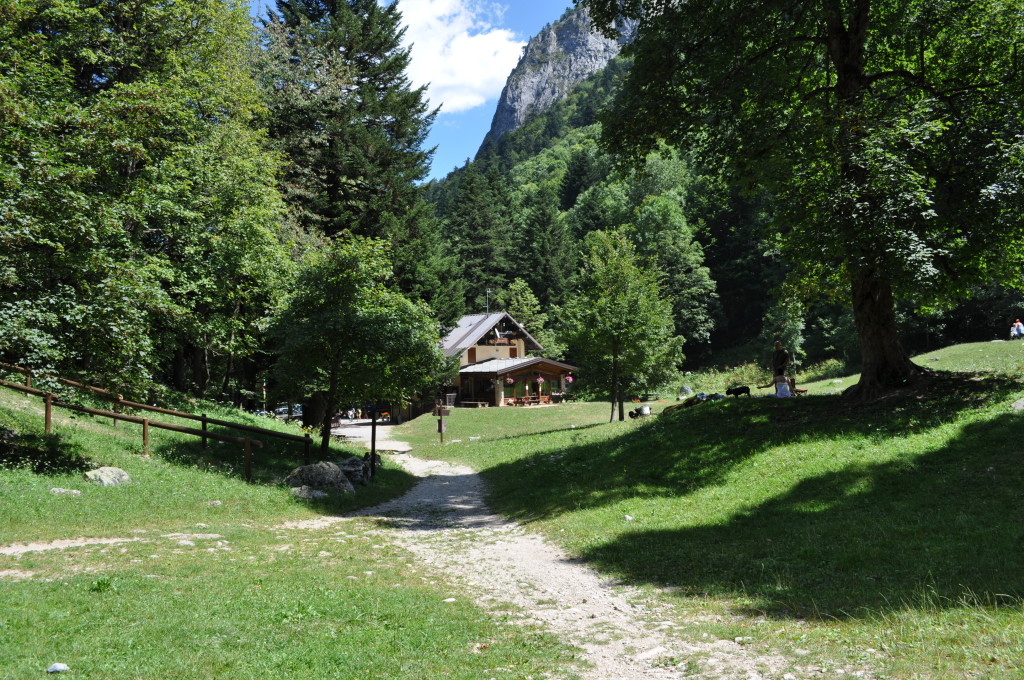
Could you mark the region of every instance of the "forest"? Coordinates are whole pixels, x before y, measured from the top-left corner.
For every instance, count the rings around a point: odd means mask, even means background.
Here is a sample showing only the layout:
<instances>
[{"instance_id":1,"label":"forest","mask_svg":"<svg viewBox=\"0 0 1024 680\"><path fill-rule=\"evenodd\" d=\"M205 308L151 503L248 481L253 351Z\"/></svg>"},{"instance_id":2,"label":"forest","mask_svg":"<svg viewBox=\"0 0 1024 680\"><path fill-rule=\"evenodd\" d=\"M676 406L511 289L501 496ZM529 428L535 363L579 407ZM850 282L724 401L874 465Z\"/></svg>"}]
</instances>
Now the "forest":
<instances>
[{"instance_id":1,"label":"forest","mask_svg":"<svg viewBox=\"0 0 1024 680\"><path fill-rule=\"evenodd\" d=\"M1016 2L966 8L944 2L865 3L802 4L790 15L769 3L751 16L727 16L695 1L664 10L646 2L590 2L597 26L613 32L615 11L631 12L640 22L636 40L607 68L441 181L426 182L432 152L424 142L437 113L408 78L400 5L364 0L280 0L255 24L239 0L160 2L14 0L0 5L0 361L87 379L129 394L158 395L171 390L248 407L292 399L320 405L399 400L433 392L448 379L436 342L462 314L506 309L545 345L545 355L577 363L606 394L665 384L693 366L766 360L772 339L781 338L801 365L837 361L886 388L913 378L908 355L951 342L1003 338L1024 304L1022 199L1021 8ZM595 328L618 323L634 326L613 338L635 355L629 381L601 375L609 351Z\"/></svg>"}]
</instances>

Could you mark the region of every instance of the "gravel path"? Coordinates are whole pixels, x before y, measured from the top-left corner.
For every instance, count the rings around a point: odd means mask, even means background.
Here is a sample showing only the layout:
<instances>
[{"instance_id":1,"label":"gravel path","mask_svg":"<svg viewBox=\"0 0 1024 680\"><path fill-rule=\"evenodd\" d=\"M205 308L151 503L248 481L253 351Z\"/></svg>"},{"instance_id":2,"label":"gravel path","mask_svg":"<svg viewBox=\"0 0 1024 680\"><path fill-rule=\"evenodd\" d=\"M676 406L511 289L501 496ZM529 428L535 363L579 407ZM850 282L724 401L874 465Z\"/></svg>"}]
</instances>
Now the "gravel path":
<instances>
[{"instance_id":1,"label":"gravel path","mask_svg":"<svg viewBox=\"0 0 1024 680\"><path fill-rule=\"evenodd\" d=\"M525 621L538 622L552 633L578 647L587 666L581 673L586 680L667 680L686 677L756 680L793 678L782 673L790 661L782 656L759 656L739 642L728 640L685 641L674 633L675 625L657 614L657 606L647 602L635 590L614 583L566 555L560 549L522 526L491 513L484 501L485 486L481 478L469 468L436 461L424 461L408 455L398 455L393 458L408 471L424 479L405 496L356 514L381 519L381 532L416 555L424 563L462 584L470 597L486 608L506 608L510 602ZM343 518L326 518L295 524L291 528L326 526ZM378 432L378 438L390 439L389 433Z\"/></svg>"}]
</instances>

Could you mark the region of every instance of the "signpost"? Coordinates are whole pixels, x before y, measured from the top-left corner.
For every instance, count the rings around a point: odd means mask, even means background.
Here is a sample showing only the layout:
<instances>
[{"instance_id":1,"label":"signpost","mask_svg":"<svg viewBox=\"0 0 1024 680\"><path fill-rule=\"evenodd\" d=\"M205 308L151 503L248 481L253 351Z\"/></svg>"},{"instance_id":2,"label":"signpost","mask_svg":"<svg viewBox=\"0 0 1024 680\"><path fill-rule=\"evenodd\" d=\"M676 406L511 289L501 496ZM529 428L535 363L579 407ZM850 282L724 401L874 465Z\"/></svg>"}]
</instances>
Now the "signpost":
<instances>
[{"instance_id":1,"label":"signpost","mask_svg":"<svg viewBox=\"0 0 1024 680\"><path fill-rule=\"evenodd\" d=\"M444 444L444 434L447 428L447 425L444 418L451 415L451 411L449 408L445 408L441 400L437 400L435 406L434 415L438 417L438 422L437 426L440 439L440 443Z\"/></svg>"}]
</instances>

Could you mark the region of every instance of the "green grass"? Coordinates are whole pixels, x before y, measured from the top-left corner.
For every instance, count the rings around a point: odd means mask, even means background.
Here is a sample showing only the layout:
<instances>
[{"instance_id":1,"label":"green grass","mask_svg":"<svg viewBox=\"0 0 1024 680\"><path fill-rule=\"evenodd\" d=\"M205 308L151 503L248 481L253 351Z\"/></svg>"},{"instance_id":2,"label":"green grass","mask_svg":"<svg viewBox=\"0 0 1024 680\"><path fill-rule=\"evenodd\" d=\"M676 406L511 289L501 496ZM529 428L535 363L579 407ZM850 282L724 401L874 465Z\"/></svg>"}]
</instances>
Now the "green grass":
<instances>
[{"instance_id":1,"label":"green grass","mask_svg":"<svg viewBox=\"0 0 1024 680\"><path fill-rule=\"evenodd\" d=\"M352 519L317 530L285 530L281 524L374 504L405 492L416 480L388 460L373 484L317 504L296 500L272 480L301 462L302 447L267 439L267 448L255 451L257 478L251 485L240 478L240 446L214 443L204 451L193 437L151 429L151 454L142 455L140 427L55 411L55 436L43 436L41 401L0 388L0 425L31 437L38 450L14 468L0 466L0 545L85 537L131 539L123 543L0 556L0 678L38 678L54 661L69 664L73 678L279 678L399 679L500 677L526 680L556 668L572 669L571 652L547 634L507 622L478 608L434 573L420 572L404 551L389 546L371 519ZM97 487L82 479L82 468L96 464L125 468L134 483L117 487ZM81 490L80 496L54 496L54 487ZM247 418L222 408L216 417ZM271 420L250 418L249 423L274 426ZM351 453L336 447L330 459Z\"/></svg>"},{"instance_id":2,"label":"green grass","mask_svg":"<svg viewBox=\"0 0 1024 680\"><path fill-rule=\"evenodd\" d=\"M442 446L429 439L434 419L421 419L405 426L405 434L421 443L418 454L460 461L479 469L491 485L491 500L498 511L529 523L592 564L630 583L658 588L684 615L702 614L702 631L726 638L752 636L766 648L810 651L795 662L829 668L868 666L892 678L1017 678L1024 674L1024 468L1021 456L1022 418L1009 405L1024 395L1024 345L1004 342L960 346L918 358L924 366L986 373L937 373L928 392L896 394L872 404L852 405L829 393L845 386L830 379L808 384L809 396L792 400L729 398L637 422L607 424L608 404L576 404L568 408L459 410L450 418L449 436L464 441Z\"/></svg>"},{"instance_id":3,"label":"green grass","mask_svg":"<svg viewBox=\"0 0 1024 680\"><path fill-rule=\"evenodd\" d=\"M54 409L54 436L47 437L42 434L41 400L0 388L0 425L38 440L41 449L35 459L15 469L0 470L0 544L28 540L46 540L80 535L101 536L120 535L137 527L175 527L190 521L309 517L325 511L341 512L399 495L415 484L415 479L395 466L385 467L375 483L354 496L337 496L315 503L295 500L275 484L303 461L303 445L265 437L263 448L253 448L254 484L243 481L244 454L241 445L211 441L204 450L198 437L150 428L150 453L143 456L141 426L122 422L116 428L107 419ZM101 465L120 467L128 472L135 484L110 488L97 487L82 478L82 469ZM207 404L208 415L301 434L297 427ZM325 459L332 460L364 452L335 445ZM82 496L74 499L49 493L55 487L82 491ZM195 423L161 415L160 420L191 426ZM226 429L222 432L238 436L240 432ZM314 448L314 461L322 457Z\"/></svg>"}]
</instances>

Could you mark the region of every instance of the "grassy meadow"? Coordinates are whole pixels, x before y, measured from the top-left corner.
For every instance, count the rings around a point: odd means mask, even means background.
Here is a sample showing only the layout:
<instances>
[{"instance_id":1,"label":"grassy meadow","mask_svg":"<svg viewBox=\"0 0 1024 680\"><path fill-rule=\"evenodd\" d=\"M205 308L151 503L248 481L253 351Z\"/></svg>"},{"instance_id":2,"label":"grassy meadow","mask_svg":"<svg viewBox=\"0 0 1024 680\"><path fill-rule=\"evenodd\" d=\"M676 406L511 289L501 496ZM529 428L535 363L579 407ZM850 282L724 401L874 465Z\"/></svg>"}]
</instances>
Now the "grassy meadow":
<instances>
[{"instance_id":1,"label":"grassy meadow","mask_svg":"<svg viewBox=\"0 0 1024 680\"><path fill-rule=\"evenodd\" d=\"M582 404L522 409L458 409L448 420L448 443L440 445L432 417L406 424L399 437L415 442L417 455L461 462L480 470L491 485L491 501L498 511L532 525L583 559L627 582L659 591L683 619L698 618L693 634L750 638L753 644L794 655L794 669L816 667L829 674L863 667L890 678L1020 678L1024 673L1024 419L1010 405L1024 396L1024 345L1012 341L961 345L916 358L935 372L928 392L896 394L871 404L851 405L836 395L856 378L804 382L808 395L794 400L730 398L635 421L608 424L609 404ZM743 369L691 377L696 389L723 391ZM653 405L655 413L676 402L667 399Z\"/></svg>"},{"instance_id":2,"label":"grassy meadow","mask_svg":"<svg viewBox=\"0 0 1024 680\"><path fill-rule=\"evenodd\" d=\"M70 677L94 678L369 679L476 678L497 676L525 680L553 667L571 667L570 651L543 632L507 624L500 615L484 612L437 575L419 570L406 553L388 545L371 519L349 519L317 529L289 529L287 524L370 505L410 489L415 479L387 460L375 483L350 496L315 503L293 499L283 487L272 483L302 461L302 445L265 439L266 448L254 450L254 484L242 481L241 446L212 442L204 451L196 438L152 428L150 452L144 456L139 426L55 410L54 436L43 436L41 400L0 388L0 426L17 431L37 444L37 454L0 469L0 676L6 680L40 677L55 662L67 663ZM98 487L82 479L82 470L94 464L122 467L134 483L116 487ZM295 427L205 404L208 415L300 433ZM6 545L88 538L84 547L17 553ZM359 451L335 447L330 459ZM55 495L53 488L77 490L81 495Z\"/></svg>"},{"instance_id":3,"label":"grassy meadow","mask_svg":"<svg viewBox=\"0 0 1024 680\"><path fill-rule=\"evenodd\" d=\"M956 346L916 358L935 372L927 392L896 394L869 404L847 404L837 393L854 379L823 372L798 378L808 396L790 400L734 398L661 413L675 398L654 402L655 417L609 424L609 403L573 403L547 407L453 410L443 445L429 414L399 427L396 437L413 443L416 456L469 464L488 479L494 508L544 533L586 562L661 599L688 635L698 639L742 639L755 650L788 654L796 678L838 678L869 670L871 677L900 679L977 678L1007 680L1024 676L1024 488L1022 418L1010 405L1024 397L1024 344L999 342ZM56 411L55 437L43 437L40 400L0 389L0 425L36 437L39 460L0 469L0 545L81 537L117 540L73 549L0 555L0 677L35 678L54 662L68 663L73 676L95 678L536 678L573 671L573 652L541 631L509 625L500 613L482 611L436 574L422 570L365 519L344 519L313 529L287 528L289 523L339 513L401 493L415 481L387 460L378 482L353 496L316 504L295 500L273 482L301 460L301 446L268 444L255 452L255 484L242 481L239 446L213 443L205 451L192 438L153 429L150 453L143 456L139 427ZM693 388L710 392L759 377L751 366L686 376ZM103 489L84 482L80 470L94 463L123 467L136 483ZM80 490L81 496L55 496L53 487Z\"/></svg>"}]
</instances>

